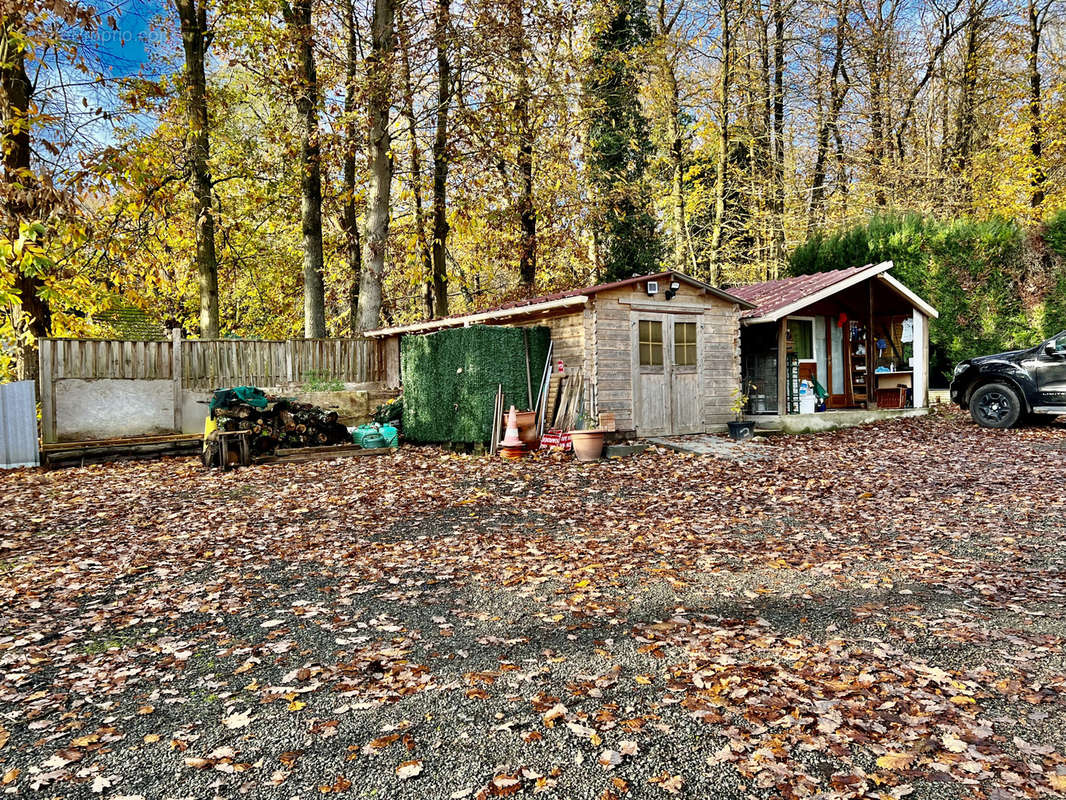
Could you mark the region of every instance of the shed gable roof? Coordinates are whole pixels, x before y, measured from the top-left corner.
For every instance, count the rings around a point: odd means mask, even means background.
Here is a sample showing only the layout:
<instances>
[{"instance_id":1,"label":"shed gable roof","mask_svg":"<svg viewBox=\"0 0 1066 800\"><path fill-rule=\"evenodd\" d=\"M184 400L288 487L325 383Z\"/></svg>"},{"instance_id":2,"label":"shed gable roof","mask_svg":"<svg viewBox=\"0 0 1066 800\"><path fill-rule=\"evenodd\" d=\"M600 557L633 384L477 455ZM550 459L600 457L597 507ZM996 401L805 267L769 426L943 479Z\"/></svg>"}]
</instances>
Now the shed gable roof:
<instances>
[{"instance_id":1,"label":"shed gable roof","mask_svg":"<svg viewBox=\"0 0 1066 800\"><path fill-rule=\"evenodd\" d=\"M408 333L414 334L471 324L499 321L539 313L547 314L584 305L590 297L600 293L648 281L678 281L702 290L724 301L737 304L743 309L754 308L753 304L747 300L680 272L667 271L648 275L634 276L623 280L508 302L495 308L480 312L373 330L365 333L367 337L376 338Z\"/></svg>"},{"instance_id":2,"label":"shed gable roof","mask_svg":"<svg viewBox=\"0 0 1066 800\"><path fill-rule=\"evenodd\" d=\"M886 274L893 266L893 262L886 261L881 263L805 275L731 288L730 292L750 302L756 307L742 313L742 321L746 324L776 321L805 307L871 278L879 278L894 291L902 296L927 315L935 318L939 315L936 310L897 280Z\"/></svg>"}]
</instances>

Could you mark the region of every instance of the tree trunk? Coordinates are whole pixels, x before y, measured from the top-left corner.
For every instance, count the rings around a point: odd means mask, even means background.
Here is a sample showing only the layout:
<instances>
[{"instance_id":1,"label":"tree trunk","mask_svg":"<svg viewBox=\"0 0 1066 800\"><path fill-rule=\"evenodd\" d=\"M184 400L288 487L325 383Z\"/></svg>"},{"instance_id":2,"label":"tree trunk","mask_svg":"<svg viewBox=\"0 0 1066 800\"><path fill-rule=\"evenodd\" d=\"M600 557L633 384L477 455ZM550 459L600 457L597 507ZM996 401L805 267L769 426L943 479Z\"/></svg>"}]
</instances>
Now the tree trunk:
<instances>
[{"instance_id":1,"label":"tree trunk","mask_svg":"<svg viewBox=\"0 0 1066 800\"><path fill-rule=\"evenodd\" d=\"M400 12L397 25L399 41L401 79L403 86L403 99L402 112L407 122L408 132L410 140L410 183L413 194L416 238L419 252L415 257L421 260L423 267L423 284L422 300L426 319L434 318L432 249L427 239L422 193L421 154L418 141L417 124L414 108L414 89L411 77L410 64L410 43L406 16Z\"/></svg>"},{"instance_id":2,"label":"tree trunk","mask_svg":"<svg viewBox=\"0 0 1066 800\"><path fill-rule=\"evenodd\" d=\"M438 89L435 136L432 150L433 166L433 222L432 267L434 306L434 316L443 317L449 313L447 270L446 261L448 226L446 196L448 168L448 121L451 99L451 69L448 50L448 41L450 21L450 0L438 0L434 34L437 54L438 76Z\"/></svg>"},{"instance_id":3,"label":"tree trunk","mask_svg":"<svg viewBox=\"0 0 1066 800\"><path fill-rule=\"evenodd\" d=\"M963 53L963 72L960 80L958 108L956 115L953 150L953 167L960 183L955 194L955 201L959 211L966 211L972 206L973 188L971 176L972 155L976 122L977 85L980 39L983 22L983 15L979 0L971 0L970 18Z\"/></svg>"},{"instance_id":4,"label":"tree trunk","mask_svg":"<svg viewBox=\"0 0 1066 800\"><path fill-rule=\"evenodd\" d=\"M674 270L688 270L688 245L685 203L684 170L684 143L680 120L680 94L675 62L671 56L673 49L670 38L680 10L671 17L667 13L666 0L660 0L658 7L658 32L661 50L661 79L664 85L667 105L667 135L671 180L671 202L674 234L673 265Z\"/></svg>"},{"instance_id":5,"label":"tree trunk","mask_svg":"<svg viewBox=\"0 0 1066 800\"><path fill-rule=\"evenodd\" d=\"M200 336L205 339L217 339L219 335L219 305L212 180L209 169L210 141L210 121L206 89L205 61L211 35L207 32L206 3L202 0L176 0L181 26L182 39L185 56L187 118L189 130L186 148L186 155L190 186L194 199L195 258L198 274L200 305Z\"/></svg>"},{"instance_id":6,"label":"tree trunk","mask_svg":"<svg viewBox=\"0 0 1066 800\"><path fill-rule=\"evenodd\" d=\"M523 289L532 290L536 282L536 207L533 197L533 141L536 134L530 121L530 92L529 65L526 61L526 26L522 14L522 0L511 0L510 6L511 48L511 61L515 84L514 117L515 137L518 141L516 164L521 185L518 197L519 240L518 245L518 283Z\"/></svg>"},{"instance_id":7,"label":"tree trunk","mask_svg":"<svg viewBox=\"0 0 1066 800\"><path fill-rule=\"evenodd\" d=\"M299 94L296 101L301 130L301 214L304 292L304 338L324 338L326 334L324 291L324 259L323 255L321 158L318 125L319 90L313 47L312 0L297 0L286 13L287 21L297 43Z\"/></svg>"},{"instance_id":8,"label":"tree trunk","mask_svg":"<svg viewBox=\"0 0 1066 800\"><path fill-rule=\"evenodd\" d=\"M784 132L785 11L781 0L772 0L771 6L774 25L774 72L773 95L773 133L774 137L773 164L773 250L771 264L772 273L769 277L776 277L785 258L785 202L784 169L785 155Z\"/></svg>"},{"instance_id":9,"label":"tree trunk","mask_svg":"<svg viewBox=\"0 0 1066 800\"><path fill-rule=\"evenodd\" d=\"M0 115L3 127L3 157L5 186L2 196L4 233L13 241L19 237L19 223L31 221L39 212L33 200L35 184L31 171L31 144L29 127L24 122L30 115L33 87L26 70L25 57L18 30L21 20L17 14L5 14L0 31ZM44 285L41 279L18 270L15 279L15 289L19 299L12 316L16 330L30 334L30 339L20 342L16 355L17 377L22 380L36 380L39 374L36 340L49 336L51 328L51 308L41 295Z\"/></svg>"},{"instance_id":10,"label":"tree trunk","mask_svg":"<svg viewBox=\"0 0 1066 800\"><path fill-rule=\"evenodd\" d=\"M358 59L359 53L357 19L353 0L344 0L344 10L347 42L346 53L346 89L344 106L345 118L345 150L343 162L343 186L344 196L342 220L349 280L349 328L353 336L358 327L358 302L361 267L361 242L356 201L357 155L359 150L355 115L357 103Z\"/></svg>"},{"instance_id":11,"label":"tree trunk","mask_svg":"<svg viewBox=\"0 0 1066 800\"><path fill-rule=\"evenodd\" d=\"M722 70L718 94L718 101L720 117L720 143L716 171L714 219L710 249L711 263L709 279L712 284L718 283L721 272L721 253L725 215L726 182L728 178L727 164L729 151L729 106L731 55L731 36L728 4L730 0L720 0L720 36L722 56Z\"/></svg>"},{"instance_id":12,"label":"tree trunk","mask_svg":"<svg viewBox=\"0 0 1066 800\"><path fill-rule=\"evenodd\" d=\"M842 85L840 80L843 69L844 46L847 25L843 8L839 8L835 29L834 58L829 77L829 106L826 114L818 128L815 165L813 173L807 224L807 234L808 238L821 224L824 211L824 203L826 195L825 184L827 177L827 165L831 133L836 132L847 88L846 82Z\"/></svg>"},{"instance_id":13,"label":"tree trunk","mask_svg":"<svg viewBox=\"0 0 1066 800\"><path fill-rule=\"evenodd\" d=\"M869 81L868 96L870 115L869 144L867 148L870 157L869 178L873 186L875 203L879 207L887 206L886 173L887 137L885 114L887 105L886 93L889 80L888 57L890 34L894 21L895 6L889 9L889 18L885 16L885 0L873 0L875 12L872 17L863 2L857 5L867 28L861 36L859 44L862 49Z\"/></svg>"},{"instance_id":14,"label":"tree trunk","mask_svg":"<svg viewBox=\"0 0 1066 800\"><path fill-rule=\"evenodd\" d=\"M525 290L533 290L536 280L536 239L537 221L535 203L533 195L533 147L535 134L530 121L530 86L525 51L526 47L522 0L512 0L510 5L511 13L511 62L516 73L515 78L514 119L518 142L517 153L517 169L521 182L518 208L520 227L519 262L519 283Z\"/></svg>"},{"instance_id":15,"label":"tree trunk","mask_svg":"<svg viewBox=\"0 0 1066 800\"><path fill-rule=\"evenodd\" d=\"M1030 153L1032 158L1030 185L1030 206L1035 209L1041 208L1045 198L1044 186L1046 178L1043 162L1041 76L1039 65L1039 55L1043 23L1043 16L1050 4L1044 6L1043 10L1039 9L1035 0L1029 0L1027 9L1030 43L1027 60L1029 87L1029 102L1028 106L1029 120Z\"/></svg>"},{"instance_id":16,"label":"tree trunk","mask_svg":"<svg viewBox=\"0 0 1066 800\"><path fill-rule=\"evenodd\" d=\"M391 156L391 139L389 127L395 0L375 0L372 28L372 48L366 67L369 84L368 112L369 120L369 135L368 140L371 180L364 240L364 255L359 298L359 330L364 331L378 327L382 304L382 284L389 226L391 186L394 166Z\"/></svg>"}]
</instances>

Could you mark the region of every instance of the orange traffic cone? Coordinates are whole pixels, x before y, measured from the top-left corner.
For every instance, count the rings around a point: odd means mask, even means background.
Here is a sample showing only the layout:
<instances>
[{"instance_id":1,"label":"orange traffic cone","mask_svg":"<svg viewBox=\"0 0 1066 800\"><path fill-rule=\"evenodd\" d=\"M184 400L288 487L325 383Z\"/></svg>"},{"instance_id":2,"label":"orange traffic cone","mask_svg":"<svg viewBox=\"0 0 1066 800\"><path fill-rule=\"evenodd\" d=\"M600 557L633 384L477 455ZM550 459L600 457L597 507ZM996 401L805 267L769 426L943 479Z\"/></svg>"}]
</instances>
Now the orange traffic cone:
<instances>
[{"instance_id":1,"label":"orange traffic cone","mask_svg":"<svg viewBox=\"0 0 1066 800\"><path fill-rule=\"evenodd\" d=\"M513 404L508 413L506 430L504 439L500 443L500 453L502 458L516 459L521 458L527 454L525 443L520 439L518 430L517 413L515 406Z\"/></svg>"}]
</instances>

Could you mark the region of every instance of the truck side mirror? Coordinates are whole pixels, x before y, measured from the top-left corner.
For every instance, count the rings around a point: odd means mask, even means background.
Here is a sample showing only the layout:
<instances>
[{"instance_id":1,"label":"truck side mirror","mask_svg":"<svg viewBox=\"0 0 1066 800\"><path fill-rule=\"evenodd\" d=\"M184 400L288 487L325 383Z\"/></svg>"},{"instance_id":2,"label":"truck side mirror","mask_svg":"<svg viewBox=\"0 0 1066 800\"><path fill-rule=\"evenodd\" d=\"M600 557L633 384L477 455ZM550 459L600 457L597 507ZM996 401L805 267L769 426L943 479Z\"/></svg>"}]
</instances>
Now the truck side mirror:
<instances>
[{"instance_id":1,"label":"truck side mirror","mask_svg":"<svg viewBox=\"0 0 1066 800\"><path fill-rule=\"evenodd\" d=\"M1043 351L1048 358L1059 359L1066 357L1066 353L1058 351L1053 341L1045 344Z\"/></svg>"}]
</instances>

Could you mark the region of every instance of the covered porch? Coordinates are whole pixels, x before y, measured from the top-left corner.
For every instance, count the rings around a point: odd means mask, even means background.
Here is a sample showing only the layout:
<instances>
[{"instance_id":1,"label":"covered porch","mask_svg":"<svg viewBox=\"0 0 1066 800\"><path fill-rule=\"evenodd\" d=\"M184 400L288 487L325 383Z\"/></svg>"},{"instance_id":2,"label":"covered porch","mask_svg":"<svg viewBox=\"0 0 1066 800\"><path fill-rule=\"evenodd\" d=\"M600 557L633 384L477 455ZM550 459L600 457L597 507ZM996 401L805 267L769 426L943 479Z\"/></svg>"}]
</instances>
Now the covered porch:
<instances>
[{"instance_id":1,"label":"covered porch","mask_svg":"<svg viewBox=\"0 0 1066 800\"><path fill-rule=\"evenodd\" d=\"M742 384L748 397L748 413L757 419L798 415L809 417L828 413L920 409L928 406L928 345L929 321L937 317L937 311L888 273L892 262L877 264L733 288L732 292L757 306L741 318ZM832 422L818 423L811 420L808 429L821 429ZM861 424L838 419L837 424Z\"/></svg>"}]
</instances>

